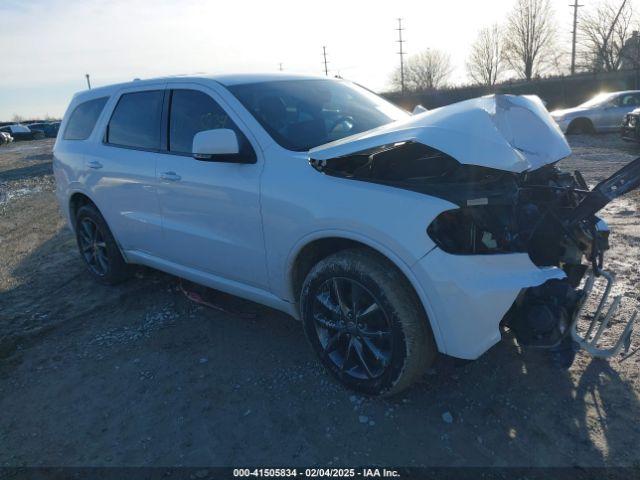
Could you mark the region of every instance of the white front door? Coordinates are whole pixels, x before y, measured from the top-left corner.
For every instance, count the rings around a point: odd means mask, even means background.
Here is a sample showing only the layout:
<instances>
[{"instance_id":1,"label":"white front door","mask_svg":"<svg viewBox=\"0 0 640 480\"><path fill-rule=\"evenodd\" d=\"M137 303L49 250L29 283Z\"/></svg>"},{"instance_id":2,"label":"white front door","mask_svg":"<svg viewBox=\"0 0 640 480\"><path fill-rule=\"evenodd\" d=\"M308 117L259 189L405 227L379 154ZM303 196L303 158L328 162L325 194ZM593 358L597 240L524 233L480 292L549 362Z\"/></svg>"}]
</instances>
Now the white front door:
<instances>
[{"instance_id":1,"label":"white front door","mask_svg":"<svg viewBox=\"0 0 640 480\"><path fill-rule=\"evenodd\" d=\"M169 114L166 120L167 152L158 157L157 173L163 230L163 258L175 263L207 272L228 279L263 288L268 286L260 204L260 180L263 162L259 149L249 141L245 132L238 127L238 118L232 118L222 106L215 92L205 87L189 84L171 84L171 90L166 90L169 97ZM238 157L219 158L215 161L194 159L191 153L192 140L195 133L216 128L232 128L238 136L242 155L254 163L238 163Z\"/></svg>"}]
</instances>

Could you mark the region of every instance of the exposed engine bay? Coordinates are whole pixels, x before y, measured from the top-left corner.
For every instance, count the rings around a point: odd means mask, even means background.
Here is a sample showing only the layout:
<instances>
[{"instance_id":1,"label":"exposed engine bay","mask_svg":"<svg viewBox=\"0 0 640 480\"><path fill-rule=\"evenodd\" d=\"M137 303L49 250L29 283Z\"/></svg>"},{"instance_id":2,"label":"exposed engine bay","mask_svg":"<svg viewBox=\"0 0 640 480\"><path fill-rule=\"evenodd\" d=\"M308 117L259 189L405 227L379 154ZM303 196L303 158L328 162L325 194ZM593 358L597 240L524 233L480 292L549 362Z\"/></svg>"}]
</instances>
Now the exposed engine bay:
<instances>
[{"instance_id":1,"label":"exposed engine bay","mask_svg":"<svg viewBox=\"0 0 640 480\"><path fill-rule=\"evenodd\" d=\"M567 278L550 280L540 286L523 289L502 322L513 331L520 345L552 349L558 363L569 367L579 345L595 355L607 357L617 353L623 345L628 350L634 317L629 322L622 337L612 349L603 350L595 347L596 342L613 314L611 310L601 319L602 309L607 299L603 297L586 339L579 336L575 328L576 319L592 286L594 278L605 274L608 282L606 297L610 291L611 277L603 270L604 253L609 247L609 229L596 213L611 201L640 186L640 157L590 190L580 172L563 172L553 163L519 173L460 163L452 156L418 142L406 140L334 158L309 161L315 169L327 175L381 184L413 191L447 200L459 207L441 213L428 226L427 233L440 249L453 255L482 255L512 253L527 253L534 264L540 267L553 266L563 269Z\"/></svg>"}]
</instances>

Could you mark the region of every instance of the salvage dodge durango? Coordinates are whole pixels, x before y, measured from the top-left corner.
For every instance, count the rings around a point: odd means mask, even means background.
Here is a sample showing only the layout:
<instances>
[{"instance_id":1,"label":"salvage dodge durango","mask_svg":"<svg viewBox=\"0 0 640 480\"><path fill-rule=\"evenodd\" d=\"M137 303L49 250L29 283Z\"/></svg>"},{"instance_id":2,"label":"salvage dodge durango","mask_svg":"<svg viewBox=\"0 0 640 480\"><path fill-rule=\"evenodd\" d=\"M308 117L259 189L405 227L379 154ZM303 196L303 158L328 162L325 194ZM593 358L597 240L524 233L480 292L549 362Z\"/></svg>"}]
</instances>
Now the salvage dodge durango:
<instances>
[{"instance_id":1,"label":"salvage dodge durango","mask_svg":"<svg viewBox=\"0 0 640 480\"><path fill-rule=\"evenodd\" d=\"M537 97L501 95L483 97L412 115L361 87L345 80L273 74L143 80L77 93L66 112L53 152L58 199L91 275L99 282L112 285L129 277L132 264L141 264L279 309L301 320L310 345L328 370L346 386L370 395L393 395L410 385L430 366L438 352L462 359L476 359L500 340L502 331L510 330L520 345L549 349L551 361L568 368L578 346L597 356L610 356L629 346L635 316L625 321L624 331L605 349L600 340L617 307L619 299L602 315L613 277L603 268L603 253L608 247L608 225L595 215L605 204L640 185L640 158L591 190L579 172L562 172L555 164L571 153L567 141ZM586 298L604 290L597 312L584 328Z\"/></svg>"}]
</instances>

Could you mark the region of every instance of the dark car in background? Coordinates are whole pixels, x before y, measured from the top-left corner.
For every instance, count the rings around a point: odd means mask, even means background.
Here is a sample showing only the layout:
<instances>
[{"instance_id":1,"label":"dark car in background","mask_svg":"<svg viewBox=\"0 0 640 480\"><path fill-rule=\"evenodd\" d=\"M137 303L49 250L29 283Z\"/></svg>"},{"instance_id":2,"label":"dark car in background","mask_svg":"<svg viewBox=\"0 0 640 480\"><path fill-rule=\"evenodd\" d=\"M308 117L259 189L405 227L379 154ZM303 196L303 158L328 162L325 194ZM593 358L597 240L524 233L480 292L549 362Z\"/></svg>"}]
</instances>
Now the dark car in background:
<instances>
[{"instance_id":1,"label":"dark car in background","mask_svg":"<svg viewBox=\"0 0 640 480\"><path fill-rule=\"evenodd\" d=\"M50 138L56 138L59 128L61 122L41 122L39 123L28 124L28 128L33 131L38 130L43 132L45 137Z\"/></svg>"},{"instance_id":2,"label":"dark car in background","mask_svg":"<svg viewBox=\"0 0 640 480\"><path fill-rule=\"evenodd\" d=\"M631 112L625 115L622 125L621 130L621 135L624 140L636 142L640 143L640 108L636 108Z\"/></svg>"},{"instance_id":3,"label":"dark car in background","mask_svg":"<svg viewBox=\"0 0 640 480\"><path fill-rule=\"evenodd\" d=\"M0 127L0 132L9 133L16 141L25 140L32 140L41 139L45 137L44 131L38 130L32 130L28 127L24 125L17 124Z\"/></svg>"}]
</instances>

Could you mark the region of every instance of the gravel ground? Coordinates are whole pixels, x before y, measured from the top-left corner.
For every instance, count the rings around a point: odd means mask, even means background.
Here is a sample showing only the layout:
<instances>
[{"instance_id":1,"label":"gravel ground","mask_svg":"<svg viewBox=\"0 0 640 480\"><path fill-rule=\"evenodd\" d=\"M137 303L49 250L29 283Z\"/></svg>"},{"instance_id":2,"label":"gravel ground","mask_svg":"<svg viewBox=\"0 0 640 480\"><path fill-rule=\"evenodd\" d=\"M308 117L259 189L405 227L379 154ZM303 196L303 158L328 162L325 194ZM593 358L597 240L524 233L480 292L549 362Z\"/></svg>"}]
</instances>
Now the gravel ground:
<instances>
[{"instance_id":1,"label":"gravel ground","mask_svg":"<svg viewBox=\"0 0 640 480\"><path fill-rule=\"evenodd\" d=\"M331 380L316 362L298 323L281 313L213 291L208 296L233 314L205 308L186 300L175 277L142 268L134 279L116 288L94 284L84 270L73 239L65 227L56 206L51 168L51 140L0 146L0 413L0 466L185 466L264 465L529 466L640 466L640 399L639 354L625 360L597 361L580 352L570 371L556 371L540 352L522 350L508 337L477 361L463 364L441 357L418 385L396 398L381 400L354 395ZM604 215L613 230L607 264L619 274L618 292L623 293L626 312L638 301L640 235L637 211L639 197L636 193L608 207ZM639 154L640 147L623 143L615 135L571 137L575 155L564 161L565 168L581 168L590 184L599 181Z\"/></svg>"}]
</instances>

